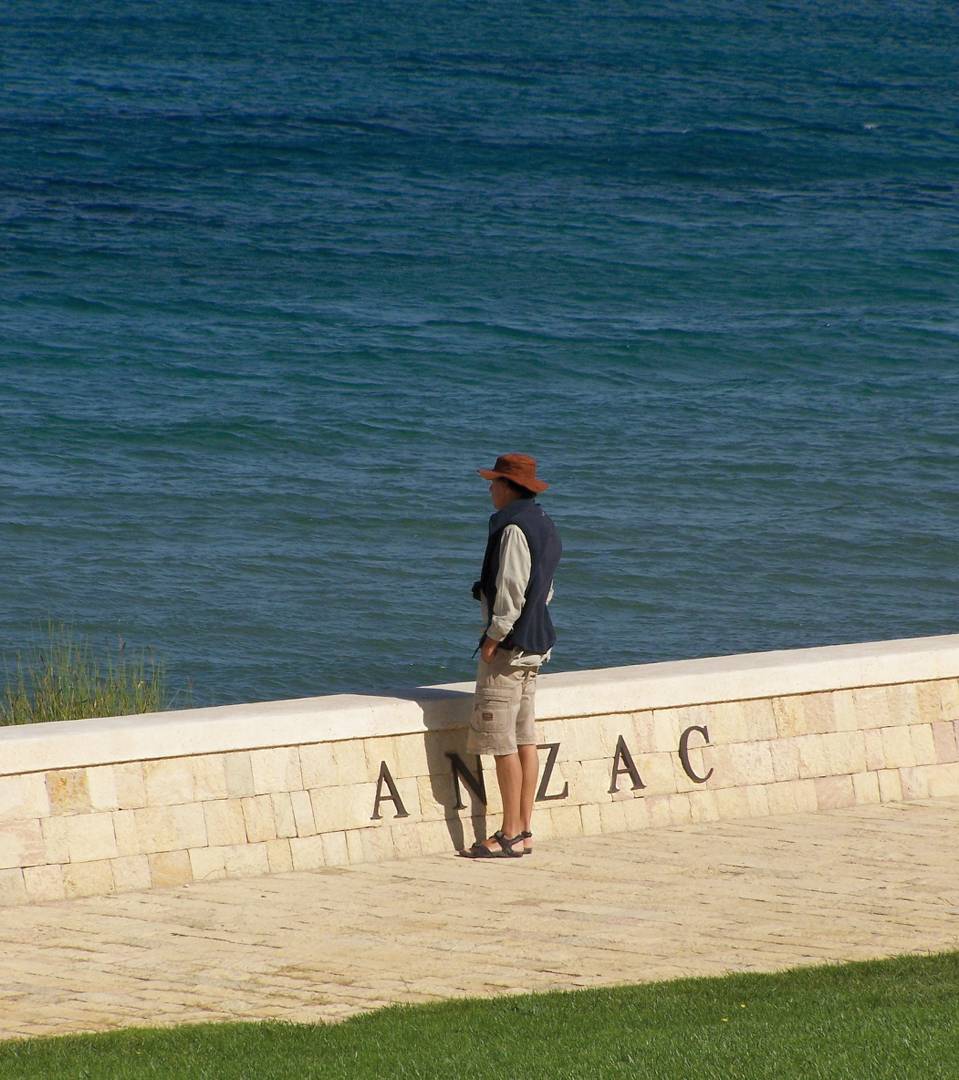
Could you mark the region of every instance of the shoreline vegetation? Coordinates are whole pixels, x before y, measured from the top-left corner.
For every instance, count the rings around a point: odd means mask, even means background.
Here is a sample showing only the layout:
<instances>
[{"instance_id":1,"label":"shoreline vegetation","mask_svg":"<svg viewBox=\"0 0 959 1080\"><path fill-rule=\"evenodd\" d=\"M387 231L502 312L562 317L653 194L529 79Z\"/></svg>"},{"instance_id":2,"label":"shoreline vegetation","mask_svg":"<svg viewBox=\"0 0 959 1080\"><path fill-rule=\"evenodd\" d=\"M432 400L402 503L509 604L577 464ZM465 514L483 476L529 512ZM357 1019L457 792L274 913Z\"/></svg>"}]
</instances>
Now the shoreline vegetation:
<instances>
[{"instance_id":1,"label":"shoreline vegetation","mask_svg":"<svg viewBox=\"0 0 959 1080\"><path fill-rule=\"evenodd\" d=\"M128 653L125 641L120 637L116 657L99 658L88 641L76 635L72 627L49 620L47 624L47 643L37 647L25 663L22 652L17 651L16 671L6 670L0 700L0 726L7 726L159 711L191 706L193 685L168 696L165 665L155 657L152 647L137 654Z\"/></svg>"}]
</instances>

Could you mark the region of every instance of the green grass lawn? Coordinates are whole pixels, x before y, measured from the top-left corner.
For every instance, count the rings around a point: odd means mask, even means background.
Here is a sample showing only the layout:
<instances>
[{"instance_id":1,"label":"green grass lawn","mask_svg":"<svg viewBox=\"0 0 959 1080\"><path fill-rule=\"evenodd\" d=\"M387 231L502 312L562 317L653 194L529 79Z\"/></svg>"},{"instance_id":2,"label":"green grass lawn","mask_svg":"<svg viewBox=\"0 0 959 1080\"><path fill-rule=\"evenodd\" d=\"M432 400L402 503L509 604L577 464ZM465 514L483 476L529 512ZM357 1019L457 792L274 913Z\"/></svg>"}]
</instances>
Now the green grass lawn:
<instances>
[{"instance_id":1,"label":"green grass lawn","mask_svg":"<svg viewBox=\"0 0 959 1080\"><path fill-rule=\"evenodd\" d=\"M355 1077L518 1078L624 1077L651 1078L849 1078L853 1080L959 1079L959 952L929 956L803 969L769 975L740 975L584 991L452 1001L436 1005L391 1007L331 1026L271 1022L188 1025L165 1030L140 1028L99 1035L68 1036L0 1043L0 1078L130 1078L151 1077L228 1078Z\"/></svg>"}]
</instances>

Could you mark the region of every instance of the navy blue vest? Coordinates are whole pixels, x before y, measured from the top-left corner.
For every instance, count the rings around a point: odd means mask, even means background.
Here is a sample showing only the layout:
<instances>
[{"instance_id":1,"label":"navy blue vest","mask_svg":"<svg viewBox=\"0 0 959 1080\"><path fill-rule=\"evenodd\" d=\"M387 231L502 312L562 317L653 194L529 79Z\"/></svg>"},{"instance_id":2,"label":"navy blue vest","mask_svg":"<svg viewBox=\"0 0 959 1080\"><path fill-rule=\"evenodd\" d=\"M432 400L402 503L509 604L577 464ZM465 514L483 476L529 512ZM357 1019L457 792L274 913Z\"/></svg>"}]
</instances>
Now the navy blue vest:
<instances>
[{"instance_id":1,"label":"navy blue vest","mask_svg":"<svg viewBox=\"0 0 959 1080\"><path fill-rule=\"evenodd\" d=\"M503 528L513 523L523 531L529 546L531 558L531 572L522 611L511 631L500 644L507 648L520 648L529 653L542 654L555 643L556 635L546 602L555 571L561 557L562 547L556 526L538 503L533 498L518 498L490 516L489 535L480 578L480 586L487 602L489 617L487 628L492 619L500 557L500 546Z\"/></svg>"}]
</instances>

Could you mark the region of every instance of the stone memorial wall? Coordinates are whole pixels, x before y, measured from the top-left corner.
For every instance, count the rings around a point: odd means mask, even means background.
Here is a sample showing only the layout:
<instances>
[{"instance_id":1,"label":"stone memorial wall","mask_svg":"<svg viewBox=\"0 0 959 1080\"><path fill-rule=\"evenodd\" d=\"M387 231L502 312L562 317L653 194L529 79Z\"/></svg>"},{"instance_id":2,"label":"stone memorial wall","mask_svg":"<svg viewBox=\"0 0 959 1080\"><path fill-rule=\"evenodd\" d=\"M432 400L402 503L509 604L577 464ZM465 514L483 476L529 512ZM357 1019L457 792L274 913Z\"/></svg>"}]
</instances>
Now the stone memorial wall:
<instances>
[{"instance_id":1,"label":"stone memorial wall","mask_svg":"<svg viewBox=\"0 0 959 1080\"><path fill-rule=\"evenodd\" d=\"M450 854L499 827L499 803L492 758L481 761L465 752L472 683L419 688L389 696L344 695L0 728L0 906L443 852ZM533 826L537 839L606 833L959 794L959 635L540 675L536 705L542 767Z\"/></svg>"}]
</instances>

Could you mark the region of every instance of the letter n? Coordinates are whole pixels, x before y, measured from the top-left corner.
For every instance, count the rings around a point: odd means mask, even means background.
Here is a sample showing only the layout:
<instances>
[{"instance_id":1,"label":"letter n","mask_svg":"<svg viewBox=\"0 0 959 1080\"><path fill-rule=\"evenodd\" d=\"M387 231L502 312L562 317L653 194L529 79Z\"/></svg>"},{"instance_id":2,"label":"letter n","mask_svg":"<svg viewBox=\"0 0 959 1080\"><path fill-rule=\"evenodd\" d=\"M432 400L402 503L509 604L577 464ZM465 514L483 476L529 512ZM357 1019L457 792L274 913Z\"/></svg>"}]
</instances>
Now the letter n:
<instances>
[{"instance_id":1,"label":"letter n","mask_svg":"<svg viewBox=\"0 0 959 1080\"><path fill-rule=\"evenodd\" d=\"M631 780L633 790L641 789L646 787L643 781L622 735L619 735L615 749L610 786L608 790L611 794L618 791L618 776L627 773Z\"/></svg>"},{"instance_id":2,"label":"letter n","mask_svg":"<svg viewBox=\"0 0 959 1080\"><path fill-rule=\"evenodd\" d=\"M446 756L450 759L452 770L453 787L456 798L454 809L460 810L465 809L459 782L460 778L473 793L486 806L487 799L480 755L476 755L477 765L477 773L474 775L465 764L458 754L454 752L446 752Z\"/></svg>"},{"instance_id":3,"label":"letter n","mask_svg":"<svg viewBox=\"0 0 959 1080\"><path fill-rule=\"evenodd\" d=\"M403 818L409 816L403 804L397 788L385 761L382 760L378 779L371 820L381 819L380 807L381 801L392 801L394 805L396 818ZM384 782L389 790L389 795L383 795L383 788Z\"/></svg>"}]
</instances>

